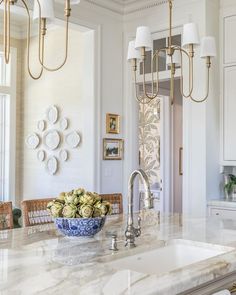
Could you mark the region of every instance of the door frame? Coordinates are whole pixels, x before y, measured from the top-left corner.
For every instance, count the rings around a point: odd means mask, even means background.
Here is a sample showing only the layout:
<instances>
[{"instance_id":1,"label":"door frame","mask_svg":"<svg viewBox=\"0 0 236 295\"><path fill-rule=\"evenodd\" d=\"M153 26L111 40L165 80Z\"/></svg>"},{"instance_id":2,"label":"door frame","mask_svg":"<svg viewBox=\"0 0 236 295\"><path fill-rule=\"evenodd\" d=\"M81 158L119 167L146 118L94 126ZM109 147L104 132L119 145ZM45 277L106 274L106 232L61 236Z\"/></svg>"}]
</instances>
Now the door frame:
<instances>
[{"instance_id":1,"label":"door frame","mask_svg":"<svg viewBox=\"0 0 236 295\"><path fill-rule=\"evenodd\" d=\"M172 188L171 181L172 177L171 168L172 163L171 158L171 119L170 121L171 115L171 110L170 99L166 92L166 95L161 96L160 98L160 173L161 181L160 204L160 208L161 212L172 212L173 208Z\"/></svg>"}]
</instances>

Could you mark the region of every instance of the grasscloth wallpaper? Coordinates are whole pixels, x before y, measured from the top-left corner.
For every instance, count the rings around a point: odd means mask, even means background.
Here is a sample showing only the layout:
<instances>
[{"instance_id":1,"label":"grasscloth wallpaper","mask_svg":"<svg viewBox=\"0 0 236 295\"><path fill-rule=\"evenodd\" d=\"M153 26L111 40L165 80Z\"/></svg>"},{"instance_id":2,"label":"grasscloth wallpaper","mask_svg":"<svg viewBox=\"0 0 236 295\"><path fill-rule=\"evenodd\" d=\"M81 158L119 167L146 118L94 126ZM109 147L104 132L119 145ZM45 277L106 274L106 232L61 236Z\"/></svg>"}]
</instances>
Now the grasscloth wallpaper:
<instances>
[{"instance_id":1,"label":"grasscloth wallpaper","mask_svg":"<svg viewBox=\"0 0 236 295\"><path fill-rule=\"evenodd\" d=\"M140 162L140 166L147 174L149 178L150 184L152 185L160 181L160 99L156 99L148 104L139 104L139 142Z\"/></svg>"}]
</instances>

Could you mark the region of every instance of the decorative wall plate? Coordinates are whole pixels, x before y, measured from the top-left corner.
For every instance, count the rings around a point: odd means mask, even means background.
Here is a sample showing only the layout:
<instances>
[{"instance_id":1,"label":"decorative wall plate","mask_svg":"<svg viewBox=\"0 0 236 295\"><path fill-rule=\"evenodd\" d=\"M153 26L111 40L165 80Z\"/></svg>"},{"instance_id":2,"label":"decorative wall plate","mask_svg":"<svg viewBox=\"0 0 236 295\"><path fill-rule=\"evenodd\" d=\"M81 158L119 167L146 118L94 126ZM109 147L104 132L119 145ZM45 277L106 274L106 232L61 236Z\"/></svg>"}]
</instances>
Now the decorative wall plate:
<instances>
[{"instance_id":1,"label":"decorative wall plate","mask_svg":"<svg viewBox=\"0 0 236 295\"><path fill-rule=\"evenodd\" d=\"M26 143L28 147L28 148L32 149L36 149L38 146L40 142L40 138L39 137L36 133L31 133L33 134L28 135L26 139Z\"/></svg>"},{"instance_id":2,"label":"decorative wall plate","mask_svg":"<svg viewBox=\"0 0 236 295\"><path fill-rule=\"evenodd\" d=\"M45 133L43 137L43 141L45 145L49 150L53 150L57 149L60 143L61 139L59 132L56 130L49 130L49 131Z\"/></svg>"},{"instance_id":3,"label":"decorative wall plate","mask_svg":"<svg viewBox=\"0 0 236 295\"><path fill-rule=\"evenodd\" d=\"M37 127L40 132L41 130L41 132L45 130L46 126L46 122L43 120L39 120L41 121L38 121Z\"/></svg>"},{"instance_id":4,"label":"decorative wall plate","mask_svg":"<svg viewBox=\"0 0 236 295\"><path fill-rule=\"evenodd\" d=\"M60 121L60 129L63 130L63 131L67 129L69 124L68 119L64 118L63 117Z\"/></svg>"},{"instance_id":5,"label":"decorative wall plate","mask_svg":"<svg viewBox=\"0 0 236 295\"><path fill-rule=\"evenodd\" d=\"M47 120L52 124L55 124L57 122L58 118L58 108L56 106L53 106L49 107L46 113Z\"/></svg>"},{"instance_id":6,"label":"decorative wall plate","mask_svg":"<svg viewBox=\"0 0 236 295\"><path fill-rule=\"evenodd\" d=\"M65 139L67 144L72 148L76 148L79 144L81 140L81 138L79 134L75 131L74 131L70 133L66 136L66 138Z\"/></svg>"},{"instance_id":7,"label":"decorative wall plate","mask_svg":"<svg viewBox=\"0 0 236 295\"><path fill-rule=\"evenodd\" d=\"M60 160L64 161L65 163L68 159L68 157L69 155L67 150L62 150L59 152L59 156Z\"/></svg>"},{"instance_id":8,"label":"decorative wall plate","mask_svg":"<svg viewBox=\"0 0 236 295\"><path fill-rule=\"evenodd\" d=\"M39 150L37 154L37 157L40 162L43 162L45 159L46 155L45 151L41 150Z\"/></svg>"},{"instance_id":9,"label":"decorative wall plate","mask_svg":"<svg viewBox=\"0 0 236 295\"><path fill-rule=\"evenodd\" d=\"M56 173L58 169L58 164L57 159L53 156L49 158L46 164L46 168L49 174L52 175L56 174Z\"/></svg>"}]
</instances>

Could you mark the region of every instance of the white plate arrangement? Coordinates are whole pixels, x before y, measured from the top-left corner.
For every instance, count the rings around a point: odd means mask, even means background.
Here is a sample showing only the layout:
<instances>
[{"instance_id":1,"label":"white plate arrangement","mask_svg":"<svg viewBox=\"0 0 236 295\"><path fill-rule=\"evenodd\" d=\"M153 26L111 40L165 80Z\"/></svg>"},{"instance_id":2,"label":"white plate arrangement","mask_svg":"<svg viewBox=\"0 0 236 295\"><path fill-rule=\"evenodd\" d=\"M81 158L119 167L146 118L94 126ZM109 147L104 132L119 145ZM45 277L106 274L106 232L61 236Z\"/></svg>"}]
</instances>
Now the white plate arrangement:
<instances>
[{"instance_id":1,"label":"white plate arrangement","mask_svg":"<svg viewBox=\"0 0 236 295\"><path fill-rule=\"evenodd\" d=\"M50 130L44 134L43 139L44 144L49 150L53 150L57 149L60 144L61 140L61 138L59 132L56 130Z\"/></svg>"},{"instance_id":2,"label":"white plate arrangement","mask_svg":"<svg viewBox=\"0 0 236 295\"><path fill-rule=\"evenodd\" d=\"M67 129L69 124L69 123L68 119L64 118L63 117L60 121L60 129L63 131Z\"/></svg>"},{"instance_id":3,"label":"white plate arrangement","mask_svg":"<svg viewBox=\"0 0 236 295\"><path fill-rule=\"evenodd\" d=\"M46 167L46 169L50 175L55 175L58 169L58 162L56 158L56 157L53 156L51 157L47 160Z\"/></svg>"},{"instance_id":4,"label":"white plate arrangement","mask_svg":"<svg viewBox=\"0 0 236 295\"><path fill-rule=\"evenodd\" d=\"M37 154L37 157L40 162L43 162L45 159L46 155L45 151L41 150L39 150Z\"/></svg>"},{"instance_id":5,"label":"white plate arrangement","mask_svg":"<svg viewBox=\"0 0 236 295\"><path fill-rule=\"evenodd\" d=\"M69 154L67 150L61 150L59 153L59 157L61 161L66 162L68 160Z\"/></svg>"},{"instance_id":6,"label":"white plate arrangement","mask_svg":"<svg viewBox=\"0 0 236 295\"><path fill-rule=\"evenodd\" d=\"M69 147L74 148L75 148L80 144L81 138L79 134L75 131L74 131L70 133L66 136L65 140L66 142L69 146Z\"/></svg>"},{"instance_id":7,"label":"white plate arrangement","mask_svg":"<svg viewBox=\"0 0 236 295\"><path fill-rule=\"evenodd\" d=\"M31 133L33 134L29 134L26 139L26 144L28 147L28 148L32 149L36 149L39 145L40 144L40 140L39 136L35 133Z\"/></svg>"},{"instance_id":8,"label":"white plate arrangement","mask_svg":"<svg viewBox=\"0 0 236 295\"><path fill-rule=\"evenodd\" d=\"M55 124L57 122L58 118L58 116L59 112L57 107L56 106L52 106L48 108L46 112L46 116L48 121L52 124Z\"/></svg>"},{"instance_id":9,"label":"white plate arrangement","mask_svg":"<svg viewBox=\"0 0 236 295\"><path fill-rule=\"evenodd\" d=\"M43 132L45 130L46 126L46 122L43 120L39 120L41 121L38 121L37 127L39 131Z\"/></svg>"}]
</instances>

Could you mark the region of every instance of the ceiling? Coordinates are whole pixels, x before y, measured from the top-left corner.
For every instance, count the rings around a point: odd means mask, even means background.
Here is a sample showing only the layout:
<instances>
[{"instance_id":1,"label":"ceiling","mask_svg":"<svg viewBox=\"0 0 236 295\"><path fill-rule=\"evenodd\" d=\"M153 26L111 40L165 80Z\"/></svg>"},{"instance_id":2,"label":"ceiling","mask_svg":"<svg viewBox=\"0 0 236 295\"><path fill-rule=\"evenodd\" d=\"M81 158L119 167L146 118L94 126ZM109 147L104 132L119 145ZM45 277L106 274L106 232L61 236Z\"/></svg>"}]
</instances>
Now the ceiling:
<instances>
[{"instance_id":1,"label":"ceiling","mask_svg":"<svg viewBox=\"0 0 236 295\"><path fill-rule=\"evenodd\" d=\"M169 1L167 0L81 0L81 2L88 3L99 7L104 8L109 10L123 15L124 14L128 14L136 11L140 11L149 8L167 3ZM22 4L17 4L19 5L14 5L12 8L12 13L15 14L14 17L13 23L20 25L26 24L26 15L24 10L23 13L19 6L22 6ZM2 19L3 15L3 7L4 6L0 5L0 16ZM33 7L33 0L28 0L28 4L32 7ZM55 0L55 2L64 3L64 0Z\"/></svg>"},{"instance_id":2,"label":"ceiling","mask_svg":"<svg viewBox=\"0 0 236 295\"><path fill-rule=\"evenodd\" d=\"M167 0L82 0L82 1L107 9L120 14L128 14L133 12L142 10L167 3L169 1Z\"/></svg>"}]
</instances>

